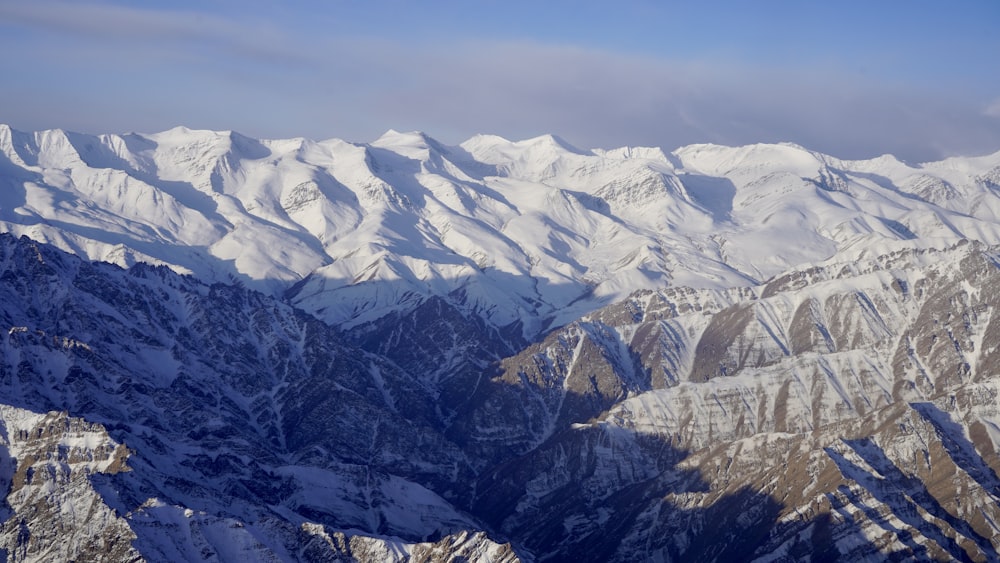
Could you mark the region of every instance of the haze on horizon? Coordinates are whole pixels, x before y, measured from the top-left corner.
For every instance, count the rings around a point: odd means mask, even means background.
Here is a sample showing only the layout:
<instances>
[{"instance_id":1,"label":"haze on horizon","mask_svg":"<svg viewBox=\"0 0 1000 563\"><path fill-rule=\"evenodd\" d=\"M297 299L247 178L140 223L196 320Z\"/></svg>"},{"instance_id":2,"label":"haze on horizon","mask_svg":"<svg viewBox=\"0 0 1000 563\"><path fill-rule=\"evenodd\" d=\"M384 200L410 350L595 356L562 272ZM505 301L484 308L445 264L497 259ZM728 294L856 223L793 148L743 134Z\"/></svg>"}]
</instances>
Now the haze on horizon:
<instances>
[{"instance_id":1,"label":"haze on horizon","mask_svg":"<svg viewBox=\"0 0 1000 563\"><path fill-rule=\"evenodd\" d=\"M866 158L889 152L912 162L1000 151L1000 80L995 61L1000 51L1000 3L989 0L810 3L772 0L750 3L727 0L694 3L637 1L616 4L589 1L407 2L403 0L271 2L226 0L129 3L118 1L0 0L0 47L8 55L0 60L0 121L22 130L61 128L90 133L163 130L176 126L237 131L260 138L306 137L372 141L387 129L420 130L446 143L457 143L477 133L493 133L515 140L552 132L583 148L649 145L668 149L699 142L730 144L789 141L842 158Z\"/></svg>"}]
</instances>

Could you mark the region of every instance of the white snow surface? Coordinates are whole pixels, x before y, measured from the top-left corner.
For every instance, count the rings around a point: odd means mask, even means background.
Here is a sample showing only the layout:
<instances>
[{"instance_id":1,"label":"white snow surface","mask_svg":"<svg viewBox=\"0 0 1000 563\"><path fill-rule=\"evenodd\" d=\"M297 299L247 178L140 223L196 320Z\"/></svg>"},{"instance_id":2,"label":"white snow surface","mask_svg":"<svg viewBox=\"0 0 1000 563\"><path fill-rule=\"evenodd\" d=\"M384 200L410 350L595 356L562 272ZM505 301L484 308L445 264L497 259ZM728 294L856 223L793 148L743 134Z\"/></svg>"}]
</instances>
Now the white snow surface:
<instances>
[{"instance_id":1,"label":"white snow surface","mask_svg":"<svg viewBox=\"0 0 1000 563\"><path fill-rule=\"evenodd\" d=\"M844 161L790 144L739 146L691 145L668 154L657 148L627 147L611 150L580 150L551 135L515 142L494 136L477 136L457 146L446 146L421 133L389 132L370 144L301 139L257 140L229 131L195 131L181 127L154 134L86 135L57 130L24 133L0 124L0 229L52 244L85 257L129 266L137 260L166 265L209 281L238 281L273 294L287 294L296 305L346 328L414 307L429 296L440 296L500 327L521 320L527 338L640 290L675 285L714 288L754 285L790 268L912 244L940 247L965 238L1000 244L1000 154L908 165L889 155L866 161Z\"/></svg>"}]
</instances>

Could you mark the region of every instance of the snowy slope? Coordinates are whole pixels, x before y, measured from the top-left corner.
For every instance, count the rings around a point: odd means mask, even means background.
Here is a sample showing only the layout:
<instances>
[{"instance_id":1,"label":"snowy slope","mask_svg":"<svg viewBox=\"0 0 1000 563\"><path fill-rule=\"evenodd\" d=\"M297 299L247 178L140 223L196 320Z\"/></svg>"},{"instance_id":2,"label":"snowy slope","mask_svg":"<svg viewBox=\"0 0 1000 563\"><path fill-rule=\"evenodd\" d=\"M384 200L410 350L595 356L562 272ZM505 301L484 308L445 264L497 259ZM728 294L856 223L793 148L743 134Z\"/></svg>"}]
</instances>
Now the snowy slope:
<instances>
[{"instance_id":1,"label":"snowy slope","mask_svg":"<svg viewBox=\"0 0 1000 563\"><path fill-rule=\"evenodd\" d=\"M434 295L501 328L519 320L525 338L640 290L673 285L720 288L757 283L791 267L846 253L880 252L902 243L941 246L966 238L998 243L1000 154L912 166L887 156L867 161L843 161L793 145L757 145L737 148L703 145L684 147L671 154L648 148L582 151L551 135L514 143L495 136L477 136L457 146L445 146L420 133L389 132L369 145L301 139L256 140L231 132L195 131L179 128L150 135L82 135L58 130L24 133L0 125L0 227L88 257L128 265L140 260L166 264L209 281L238 281L276 295L287 292L295 304L338 326L351 327L414 308Z\"/></svg>"}]
</instances>

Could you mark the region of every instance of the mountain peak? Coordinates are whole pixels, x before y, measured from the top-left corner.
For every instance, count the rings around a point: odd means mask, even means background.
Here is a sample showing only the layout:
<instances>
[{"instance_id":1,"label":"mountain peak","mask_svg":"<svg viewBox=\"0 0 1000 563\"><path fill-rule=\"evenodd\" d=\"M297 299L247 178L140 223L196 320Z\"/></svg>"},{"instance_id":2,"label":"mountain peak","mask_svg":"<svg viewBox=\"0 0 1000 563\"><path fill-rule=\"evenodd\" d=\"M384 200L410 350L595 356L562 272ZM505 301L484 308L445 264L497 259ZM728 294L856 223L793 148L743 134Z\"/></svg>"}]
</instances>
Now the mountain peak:
<instances>
[{"instance_id":1,"label":"mountain peak","mask_svg":"<svg viewBox=\"0 0 1000 563\"><path fill-rule=\"evenodd\" d=\"M193 133L200 132L206 132L206 130L202 130L194 129L188 127L184 125L178 125L171 128L159 132L160 134L177 135L189 135Z\"/></svg>"},{"instance_id":2,"label":"mountain peak","mask_svg":"<svg viewBox=\"0 0 1000 563\"><path fill-rule=\"evenodd\" d=\"M686 169L711 175L726 174L733 170L740 169L744 170L767 169L792 172L801 176L810 177L828 160L836 160L812 151L793 143L757 143L743 146L730 146L714 144L694 144L679 148L673 152Z\"/></svg>"},{"instance_id":3,"label":"mountain peak","mask_svg":"<svg viewBox=\"0 0 1000 563\"><path fill-rule=\"evenodd\" d=\"M625 146L613 149L593 149L594 154L607 158L619 160L623 160L638 159L660 161L669 164L671 163L670 159L662 149L658 147Z\"/></svg>"},{"instance_id":4,"label":"mountain peak","mask_svg":"<svg viewBox=\"0 0 1000 563\"><path fill-rule=\"evenodd\" d=\"M546 134L521 141L517 143L525 146L540 147L548 147L557 150L578 155L592 155L593 151L584 151L574 146L562 138L554 134Z\"/></svg>"},{"instance_id":5,"label":"mountain peak","mask_svg":"<svg viewBox=\"0 0 1000 563\"><path fill-rule=\"evenodd\" d=\"M374 146L417 145L428 145L432 143L436 144L438 143L423 132L416 130L403 132L393 129L389 129L370 144Z\"/></svg>"},{"instance_id":6,"label":"mountain peak","mask_svg":"<svg viewBox=\"0 0 1000 563\"><path fill-rule=\"evenodd\" d=\"M419 160L429 160L433 154L445 154L449 152L449 148L421 131L400 132L390 129L368 145L372 147L389 150Z\"/></svg>"},{"instance_id":7,"label":"mountain peak","mask_svg":"<svg viewBox=\"0 0 1000 563\"><path fill-rule=\"evenodd\" d=\"M170 138L177 139L231 139L234 134L242 138L243 136L231 130L224 130L202 129L191 128L184 125L178 125L169 129L146 136L164 139Z\"/></svg>"}]
</instances>

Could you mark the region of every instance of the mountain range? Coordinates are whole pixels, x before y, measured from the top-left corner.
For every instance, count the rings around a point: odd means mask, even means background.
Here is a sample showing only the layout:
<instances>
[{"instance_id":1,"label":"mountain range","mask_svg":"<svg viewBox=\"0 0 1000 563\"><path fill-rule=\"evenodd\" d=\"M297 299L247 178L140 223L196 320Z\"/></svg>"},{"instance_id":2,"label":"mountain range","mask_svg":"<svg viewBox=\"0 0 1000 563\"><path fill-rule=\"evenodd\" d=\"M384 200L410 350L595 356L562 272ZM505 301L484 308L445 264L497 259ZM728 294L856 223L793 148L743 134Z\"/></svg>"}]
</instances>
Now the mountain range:
<instances>
[{"instance_id":1,"label":"mountain range","mask_svg":"<svg viewBox=\"0 0 1000 563\"><path fill-rule=\"evenodd\" d=\"M0 126L0 246L0 467L7 492L0 510L0 548L9 560L598 561L1000 559L1000 378L1000 293L1000 153L911 165L890 156L849 162L790 144L581 150L552 135L516 142L485 135L449 147L423 134L389 132L373 142L252 139L236 133L175 129L151 135L86 135L57 130L27 133Z\"/></svg>"}]
</instances>

